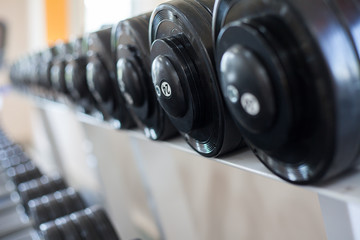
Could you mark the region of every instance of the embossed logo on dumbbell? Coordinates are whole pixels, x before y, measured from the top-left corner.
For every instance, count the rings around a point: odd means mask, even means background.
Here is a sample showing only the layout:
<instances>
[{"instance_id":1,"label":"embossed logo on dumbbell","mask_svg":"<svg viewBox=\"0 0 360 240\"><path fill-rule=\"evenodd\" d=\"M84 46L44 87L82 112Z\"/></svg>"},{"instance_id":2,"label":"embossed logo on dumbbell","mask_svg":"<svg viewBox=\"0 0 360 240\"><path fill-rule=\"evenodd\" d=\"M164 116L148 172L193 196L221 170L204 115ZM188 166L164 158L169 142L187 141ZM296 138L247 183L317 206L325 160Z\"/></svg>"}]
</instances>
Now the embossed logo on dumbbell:
<instances>
[{"instance_id":1,"label":"embossed logo on dumbbell","mask_svg":"<svg viewBox=\"0 0 360 240\"><path fill-rule=\"evenodd\" d=\"M156 93L158 96L159 97L160 97L162 93L165 97L171 97L172 93L171 87L169 83L165 81L162 81L159 88L159 85L155 85L155 89Z\"/></svg>"},{"instance_id":2,"label":"embossed logo on dumbbell","mask_svg":"<svg viewBox=\"0 0 360 240\"><path fill-rule=\"evenodd\" d=\"M246 113L250 115L255 116L260 113L260 104L258 100L253 94L249 93L244 93L241 97L240 101L242 106Z\"/></svg>"},{"instance_id":3,"label":"embossed logo on dumbbell","mask_svg":"<svg viewBox=\"0 0 360 240\"><path fill-rule=\"evenodd\" d=\"M161 84L161 90L164 96L169 97L170 97L172 92L171 89L170 84L168 82L164 81Z\"/></svg>"}]
</instances>

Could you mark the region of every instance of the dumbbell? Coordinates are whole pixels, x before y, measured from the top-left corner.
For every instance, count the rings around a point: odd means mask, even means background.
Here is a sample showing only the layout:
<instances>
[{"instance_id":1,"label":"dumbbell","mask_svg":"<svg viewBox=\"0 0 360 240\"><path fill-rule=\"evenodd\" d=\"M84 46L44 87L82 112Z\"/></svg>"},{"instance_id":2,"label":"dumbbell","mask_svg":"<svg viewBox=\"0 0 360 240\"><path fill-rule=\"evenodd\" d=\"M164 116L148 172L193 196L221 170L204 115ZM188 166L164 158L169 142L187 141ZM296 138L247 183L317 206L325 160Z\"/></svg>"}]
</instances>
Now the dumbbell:
<instances>
[{"instance_id":1,"label":"dumbbell","mask_svg":"<svg viewBox=\"0 0 360 240\"><path fill-rule=\"evenodd\" d=\"M139 126L144 129L145 135L149 138L155 140L163 140L174 136L177 132L169 120L164 111L157 102L156 95L151 79L150 58L149 59L150 52L148 40L148 30L151 13L147 13L136 17L121 21L115 26L112 35L113 51L116 58L117 87L126 101L126 105L134 117Z\"/></svg>"},{"instance_id":2,"label":"dumbbell","mask_svg":"<svg viewBox=\"0 0 360 240\"><path fill-rule=\"evenodd\" d=\"M58 54L58 50L55 45L53 47L46 49L45 50L41 52L41 58L39 63L38 76L38 82L39 84L43 89L50 90L52 86L51 77L51 69L53 65L54 60Z\"/></svg>"},{"instance_id":3,"label":"dumbbell","mask_svg":"<svg viewBox=\"0 0 360 240\"><path fill-rule=\"evenodd\" d=\"M244 143L236 127L227 110L224 106L213 62L213 50L211 38L211 20L214 1L187 1L171 1L160 5L153 11L149 28L151 49L150 53L151 59L151 70L153 83L158 101L167 114L172 123L184 136L189 145L199 153L208 157L216 156L238 148Z\"/></svg>"},{"instance_id":4,"label":"dumbbell","mask_svg":"<svg viewBox=\"0 0 360 240\"><path fill-rule=\"evenodd\" d=\"M18 58L14 63L13 62L10 68L9 74L10 80L13 86L20 87L21 85L21 72L20 70L21 62Z\"/></svg>"},{"instance_id":5,"label":"dumbbell","mask_svg":"<svg viewBox=\"0 0 360 240\"><path fill-rule=\"evenodd\" d=\"M40 236L45 240L76 240L80 239L95 240L116 240L120 239L114 229L110 221L105 212L101 207L94 206L84 210L76 212L64 217L59 218L53 221L45 223L40 225Z\"/></svg>"},{"instance_id":6,"label":"dumbbell","mask_svg":"<svg viewBox=\"0 0 360 240\"><path fill-rule=\"evenodd\" d=\"M14 145L9 141L3 145L0 143L0 165L3 170L5 170L12 167L15 167L20 164L24 164L30 161L30 160L25 154L22 149L19 145ZM9 147L2 148L2 146L8 146ZM4 140L5 139L1 138L0 141Z\"/></svg>"},{"instance_id":7,"label":"dumbbell","mask_svg":"<svg viewBox=\"0 0 360 240\"><path fill-rule=\"evenodd\" d=\"M57 54L56 58L53 59L53 63L50 70L50 79L52 86L53 90L60 93L65 94L69 91L68 90L65 81L65 68L70 56L72 53L72 47L70 43L60 43L55 46L58 50L58 54Z\"/></svg>"},{"instance_id":8,"label":"dumbbell","mask_svg":"<svg viewBox=\"0 0 360 240\"><path fill-rule=\"evenodd\" d=\"M120 90L116 88L115 67L111 49L111 28L107 28L89 34L87 38L88 50L88 62L86 68L86 79L90 91L97 104L97 108L102 112L105 119L114 119L118 120L120 124L120 128L131 128L134 126L134 122L125 105L125 101L121 95Z\"/></svg>"},{"instance_id":9,"label":"dumbbell","mask_svg":"<svg viewBox=\"0 0 360 240\"><path fill-rule=\"evenodd\" d=\"M28 59L25 63L21 63L24 64L25 69L22 76L24 80L24 85L22 89L25 93L37 96L45 96L44 91L44 85L48 84L46 81L47 73L46 66L48 66L48 64L44 62L44 53L42 52L38 52L30 55L26 58Z\"/></svg>"},{"instance_id":10,"label":"dumbbell","mask_svg":"<svg viewBox=\"0 0 360 240\"><path fill-rule=\"evenodd\" d=\"M243 136L256 155L269 169L282 178L293 183L305 184L331 178L358 163L359 156L360 126L358 122L360 118L360 88L357 83L360 79L359 63L360 35L356 27L360 17L360 6L356 1L348 0L341 1L335 0L330 1L318 0L309 2L296 0L291 1L231 0L216 1L213 23L213 37L215 45L215 58L225 101Z\"/></svg>"},{"instance_id":11,"label":"dumbbell","mask_svg":"<svg viewBox=\"0 0 360 240\"><path fill-rule=\"evenodd\" d=\"M27 213L28 211L28 205L27 203L31 200L48 194L53 193L59 190L65 189L67 186L63 178L59 177L61 176L49 177L44 175L42 177L25 182L22 183L18 185L17 190L19 194L22 203Z\"/></svg>"},{"instance_id":12,"label":"dumbbell","mask_svg":"<svg viewBox=\"0 0 360 240\"><path fill-rule=\"evenodd\" d=\"M33 220L36 228L41 224L55 219L72 213L81 210L85 208L85 204L79 194L72 188L68 188L62 190L39 197L31 200L27 203L29 215Z\"/></svg>"},{"instance_id":13,"label":"dumbbell","mask_svg":"<svg viewBox=\"0 0 360 240\"><path fill-rule=\"evenodd\" d=\"M7 168L6 173L8 177L16 186L27 181L41 177L42 175L39 169L34 165L32 161L27 161L27 162L19 164L13 167Z\"/></svg>"},{"instance_id":14,"label":"dumbbell","mask_svg":"<svg viewBox=\"0 0 360 240\"><path fill-rule=\"evenodd\" d=\"M69 99L79 106L83 108L85 112L90 113L94 110L96 103L89 90L87 83L86 77L87 53L87 47L84 38L78 38L71 42L73 51L72 55L68 59L67 63L65 67L65 84L68 94Z\"/></svg>"}]
</instances>

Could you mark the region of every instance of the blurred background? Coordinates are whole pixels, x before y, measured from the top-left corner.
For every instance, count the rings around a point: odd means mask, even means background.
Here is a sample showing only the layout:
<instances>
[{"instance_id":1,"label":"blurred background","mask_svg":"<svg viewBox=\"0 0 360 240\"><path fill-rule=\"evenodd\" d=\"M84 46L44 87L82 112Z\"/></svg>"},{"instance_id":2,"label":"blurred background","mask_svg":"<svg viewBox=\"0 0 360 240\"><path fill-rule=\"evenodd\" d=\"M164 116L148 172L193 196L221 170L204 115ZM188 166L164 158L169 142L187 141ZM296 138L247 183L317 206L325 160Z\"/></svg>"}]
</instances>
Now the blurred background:
<instances>
[{"instance_id":1,"label":"blurred background","mask_svg":"<svg viewBox=\"0 0 360 240\"><path fill-rule=\"evenodd\" d=\"M313 192L284 183L268 179L203 158L195 154L173 149L162 143L155 143L139 137L137 133L114 130L106 126L99 126L85 119L80 120L74 112L58 104L39 104L28 98L11 90L9 85L8 72L9 65L18 58L45 48L61 40L65 41L100 28L101 26L114 24L122 19L152 10L163 1L142 0L0 0L0 20L3 31L0 35L1 47L0 54L3 58L0 73L0 124L14 141L20 143L40 165L43 171L49 173L59 172L92 203L99 203L106 207L116 228L123 239L195 239L217 240L222 239L326 239L323 221L317 195Z\"/></svg>"}]
</instances>

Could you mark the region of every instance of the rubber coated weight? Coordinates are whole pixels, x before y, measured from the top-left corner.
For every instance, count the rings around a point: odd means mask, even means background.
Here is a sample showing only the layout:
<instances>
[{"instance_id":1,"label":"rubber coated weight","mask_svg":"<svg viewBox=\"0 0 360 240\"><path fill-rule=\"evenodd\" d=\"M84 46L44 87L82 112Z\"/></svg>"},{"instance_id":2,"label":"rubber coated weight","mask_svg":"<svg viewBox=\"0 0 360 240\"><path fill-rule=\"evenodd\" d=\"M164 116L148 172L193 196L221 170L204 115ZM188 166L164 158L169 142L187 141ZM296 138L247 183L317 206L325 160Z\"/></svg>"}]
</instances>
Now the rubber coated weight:
<instances>
[{"instance_id":1,"label":"rubber coated weight","mask_svg":"<svg viewBox=\"0 0 360 240\"><path fill-rule=\"evenodd\" d=\"M75 102L78 106L82 107L86 113L91 113L94 109L96 105L96 101L91 94L87 84L86 75L86 66L88 62L87 57L87 46L86 42L83 38L79 38L72 42L73 54L68 58L67 63L64 70L65 85L68 91L68 95L71 100Z\"/></svg>"},{"instance_id":2,"label":"rubber coated weight","mask_svg":"<svg viewBox=\"0 0 360 240\"><path fill-rule=\"evenodd\" d=\"M56 225L61 232L63 236L63 240L77 240L82 239L77 231L75 226L71 220L67 215L66 217L62 217L57 219L54 221Z\"/></svg>"},{"instance_id":3,"label":"rubber coated weight","mask_svg":"<svg viewBox=\"0 0 360 240\"><path fill-rule=\"evenodd\" d=\"M1 149L0 152L0 161L6 160L11 157L14 156L22 155L24 154L22 148L18 145L11 145L5 149Z\"/></svg>"},{"instance_id":4,"label":"rubber coated weight","mask_svg":"<svg viewBox=\"0 0 360 240\"><path fill-rule=\"evenodd\" d=\"M27 163L17 165L17 166L7 169L7 176L12 180L15 185L19 185L19 184L41 176L41 173L37 167L31 162L27 162Z\"/></svg>"},{"instance_id":5,"label":"rubber coated weight","mask_svg":"<svg viewBox=\"0 0 360 240\"><path fill-rule=\"evenodd\" d=\"M87 61L85 56L75 56L69 60L65 68L65 77L64 75L66 87L67 88L69 92L70 98L77 102L83 99L87 99L90 93L86 82L86 67Z\"/></svg>"},{"instance_id":6,"label":"rubber coated weight","mask_svg":"<svg viewBox=\"0 0 360 240\"><path fill-rule=\"evenodd\" d=\"M18 192L20 196L22 202L25 208L26 211L27 209L27 204L29 200L34 199L47 194L55 192L62 189L66 188L66 184L62 178L60 177L56 177L50 178L46 176L42 176L41 178L36 179L26 182L23 183L18 186Z\"/></svg>"},{"instance_id":7,"label":"rubber coated weight","mask_svg":"<svg viewBox=\"0 0 360 240\"><path fill-rule=\"evenodd\" d=\"M145 136L153 140L163 140L174 136L177 132L156 100L156 93L152 84L150 64L150 52L148 40L148 31L151 12L143 15L138 16L119 22L113 29L112 39L113 43L112 47L116 57L117 88L119 89L121 94L126 101L126 105L129 110L134 116L134 118L140 127L144 129Z\"/></svg>"},{"instance_id":8,"label":"rubber coated weight","mask_svg":"<svg viewBox=\"0 0 360 240\"><path fill-rule=\"evenodd\" d=\"M119 240L120 238L117 234L110 221L108 217L103 209L97 206L93 206L89 208L84 210L85 212L93 222L95 225L97 230L102 236L107 237L103 239L115 240Z\"/></svg>"},{"instance_id":9,"label":"rubber coated weight","mask_svg":"<svg viewBox=\"0 0 360 240\"><path fill-rule=\"evenodd\" d=\"M75 225L83 240L96 240L97 238L96 232L94 232L94 230L90 224L83 211L79 211L79 212L72 213L70 216L70 218Z\"/></svg>"},{"instance_id":10,"label":"rubber coated weight","mask_svg":"<svg viewBox=\"0 0 360 240\"><path fill-rule=\"evenodd\" d=\"M2 150L0 150L0 159L1 167L4 169L8 169L8 168L17 166L17 165L26 163L29 161L30 161L25 155L23 151L20 146L16 145L12 145L12 146Z\"/></svg>"},{"instance_id":11,"label":"rubber coated weight","mask_svg":"<svg viewBox=\"0 0 360 240\"><path fill-rule=\"evenodd\" d=\"M66 194L66 190L60 190L62 191L57 191L53 193L54 197L57 202L58 207L61 208L64 214L62 215L66 215L71 213L71 208L68 203L65 202L64 195Z\"/></svg>"},{"instance_id":12,"label":"rubber coated weight","mask_svg":"<svg viewBox=\"0 0 360 240\"><path fill-rule=\"evenodd\" d=\"M67 93L68 91L65 80L65 68L68 60L71 55L72 51L72 47L71 43L60 43L62 44L57 44L56 47L58 49L58 53L56 57L56 58L53 59L53 63L50 70L50 79L52 86L53 90L54 90L61 93Z\"/></svg>"},{"instance_id":13,"label":"rubber coated weight","mask_svg":"<svg viewBox=\"0 0 360 240\"><path fill-rule=\"evenodd\" d=\"M16 156L12 156L6 159L1 161L1 166L3 169L7 169L11 167L15 167L20 164L24 164L32 160L28 159L25 155L14 155Z\"/></svg>"},{"instance_id":14,"label":"rubber coated weight","mask_svg":"<svg viewBox=\"0 0 360 240\"><path fill-rule=\"evenodd\" d=\"M36 199L30 200L28 203L28 209L29 217L34 220L33 221L35 227L38 228L40 224L47 222L50 217L49 218L47 210L45 207L42 203L40 198L38 198Z\"/></svg>"},{"instance_id":15,"label":"rubber coated weight","mask_svg":"<svg viewBox=\"0 0 360 240\"><path fill-rule=\"evenodd\" d=\"M54 60L54 62L51 68L50 73L52 85L54 89L60 92L65 93L67 92L67 89L65 83L65 70L66 62L65 60L57 59L58 60Z\"/></svg>"},{"instance_id":16,"label":"rubber coated weight","mask_svg":"<svg viewBox=\"0 0 360 240\"><path fill-rule=\"evenodd\" d=\"M225 101L242 134L259 159L272 171L283 179L294 183L305 184L333 177L346 170L358 162L360 131L358 122L360 111L358 107L360 88L357 83L360 77L358 50L355 46L354 24L360 15L355 2L345 1L340 4L335 0L328 3L322 0L311 1L311 5L303 1L295 0L290 2L282 0L263 1L259 0L249 1L226 0L216 2L213 23L213 37L216 48L215 58Z\"/></svg>"},{"instance_id":17,"label":"rubber coated weight","mask_svg":"<svg viewBox=\"0 0 360 240\"><path fill-rule=\"evenodd\" d=\"M112 239L112 237L111 232L109 232L105 225L103 221L96 217L92 211L93 207L85 209L84 210L84 211L88 218L93 224L98 234L101 238L102 239Z\"/></svg>"},{"instance_id":18,"label":"rubber coated weight","mask_svg":"<svg viewBox=\"0 0 360 240\"><path fill-rule=\"evenodd\" d=\"M213 157L235 149L244 143L227 110L224 106L213 63L213 49L211 39L211 24L213 1L189 1L172 1L159 5L153 12L150 22L149 33L150 33L152 78L158 101L175 127L184 135L186 140L191 147L204 156Z\"/></svg>"},{"instance_id":19,"label":"rubber coated weight","mask_svg":"<svg viewBox=\"0 0 360 240\"><path fill-rule=\"evenodd\" d=\"M64 180L61 176L54 176L50 178L49 179L48 183L51 190L51 192L46 193L46 194L60 190L65 189L67 186L66 182Z\"/></svg>"},{"instance_id":20,"label":"rubber coated weight","mask_svg":"<svg viewBox=\"0 0 360 240\"><path fill-rule=\"evenodd\" d=\"M42 224L39 226L40 232L44 240L63 240L61 236L61 234L60 230L59 230L54 222L50 222Z\"/></svg>"},{"instance_id":21,"label":"rubber coated weight","mask_svg":"<svg viewBox=\"0 0 360 240\"><path fill-rule=\"evenodd\" d=\"M57 203L54 198L50 195L45 195L41 197L41 204L47 209L49 220L52 220L57 218L63 215L59 210L56 203Z\"/></svg>"},{"instance_id":22,"label":"rubber coated weight","mask_svg":"<svg viewBox=\"0 0 360 240\"><path fill-rule=\"evenodd\" d=\"M105 119L110 118L118 120L120 124L120 128L131 128L135 125L125 105L125 100L124 100L116 87L115 66L112 56L111 47L111 28L108 28L94 32L89 34L87 42L88 44L88 62L86 68L86 79L90 91L97 104L98 110L103 113Z\"/></svg>"},{"instance_id":23,"label":"rubber coated weight","mask_svg":"<svg viewBox=\"0 0 360 240\"><path fill-rule=\"evenodd\" d=\"M24 176L24 181L28 181L29 180L38 178L42 176L42 174L38 168L36 167L32 161L28 161L24 163L23 163L25 167L25 172L26 176Z\"/></svg>"},{"instance_id":24,"label":"rubber coated weight","mask_svg":"<svg viewBox=\"0 0 360 240\"><path fill-rule=\"evenodd\" d=\"M38 85L46 89L50 89L52 85L51 80L51 69L53 65L53 61L54 59L58 54L58 49L54 46L42 52L40 57L41 58L36 61L39 61L38 64L39 69L38 80L36 80Z\"/></svg>"},{"instance_id":25,"label":"rubber coated weight","mask_svg":"<svg viewBox=\"0 0 360 240\"><path fill-rule=\"evenodd\" d=\"M62 195L63 197L64 204L65 204L67 209L69 209L69 212L66 213L69 214L72 212L78 211L85 208L85 204L79 194L72 188L66 188L68 189L64 190Z\"/></svg>"}]
</instances>

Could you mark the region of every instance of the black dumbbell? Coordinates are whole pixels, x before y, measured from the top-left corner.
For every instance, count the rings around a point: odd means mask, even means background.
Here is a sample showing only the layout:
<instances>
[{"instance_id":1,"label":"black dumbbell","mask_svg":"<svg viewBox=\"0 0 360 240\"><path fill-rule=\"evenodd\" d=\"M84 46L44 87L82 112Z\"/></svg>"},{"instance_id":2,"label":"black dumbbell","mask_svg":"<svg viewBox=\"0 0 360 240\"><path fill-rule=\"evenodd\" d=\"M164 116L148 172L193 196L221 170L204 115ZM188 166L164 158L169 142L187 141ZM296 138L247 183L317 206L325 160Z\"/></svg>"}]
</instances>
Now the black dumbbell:
<instances>
[{"instance_id":1,"label":"black dumbbell","mask_svg":"<svg viewBox=\"0 0 360 240\"><path fill-rule=\"evenodd\" d=\"M63 190L62 190L33 199L28 202L28 208L29 216L33 219L35 227L38 227L42 223L53 220L60 217L67 215L85 208L85 204L79 194L72 188L68 188Z\"/></svg>"},{"instance_id":2,"label":"black dumbbell","mask_svg":"<svg viewBox=\"0 0 360 240\"><path fill-rule=\"evenodd\" d=\"M59 190L65 189L67 186L63 178L62 178L58 176L54 177L42 176L42 177L26 182L22 183L18 186L17 190L20 196L20 198L25 209L28 213L28 207L27 203L32 199L34 199L47 194L53 193Z\"/></svg>"},{"instance_id":3,"label":"black dumbbell","mask_svg":"<svg viewBox=\"0 0 360 240\"><path fill-rule=\"evenodd\" d=\"M82 239L81 236L80 232L77 229L76 225L71 221L70 216L65 216L55 220L55 223L57 227L61 232L63 236L63 240L77 240Z\"/></svg>"},{"instance_id":4,"label":"black dumbbell","mask_svg":"<svg viewBox=\"0 0 360 240\"><path fill-rule=\"evenodd\" d=\"M53 239L50 237L60 236L60 239L67 240L79 239L110 240L120 240L110 221L105 212L102 208L95 206L89 208L70 214L70 215L59 218L54 221L46 223L40 225L40 236L43 236L43 240Z\"/></svg>"},{"instance_id":5,"label":"black dumbbell","mask_svg":"<svg viewBox=\"0 0 360 240\"><path fill-rule=\"evenodd\" d=\"M42 239L45 240L63 240L62 233L55 223L56 222L51 221L51 222L44 223L39 226L40 232L39 234ZM80 237L79 239L81 239Z\"/></svg>"},{"instance_id":6,"label":"black dumbbell","mask_svg":"<svg viewBox=\"0 0 360 240\"><path fill-rule=\"evenodd\" d=\"M243 144L242 140L235 125L224 106L213 62L213 50L211 38L211 20L214 1L172 1L159 5L154 11L151 18L149 31L150 35L152 70L152 79L159 103L165 111L174 125L185 137L190 146L202 155L210 157L225 153L235 149Z\"/></svg>"},{"instance_id":7,"label":"black dumbbell","mask_svg":"<svg viewBox=\"0 0 360 240\"><path fill-rule=\"evenodd\" d=\"M51 77L51 69L53 65L54 60L58 54L58 49L54 46L52 47L47 49L42 52L41 53L41 58L39 63L38 78L39 85L45 89L50 90L52 86Z\"/></svg>"},{"instance_id":8,"label":"black dumbbell","mask_svg":"<svg viewBox=\"0 0 360 240\"><path fill-rule=\"evenodd\" d=\"M282 178L293 183L305 184L332 177L344 171L358 162L360 134L358 119L360 119L360 90L357 86L360 77L358 51L360 41L356 41L359 37L355 32L355 22L360 20L360 6L352 0L326 2L322 0L315 0L310 3L297 0L292 1L230 0L216 1L215 14L213 20L213 31L216 48L216 62L224 98L241 132L257 156L269 169Z\"/></svg>"},{"instance_id":9,"label":"black dumbbell","mask_svg":"<svg viewBox=\"0 0 360 240\"><path fill-rule=\"evenodd\" d=\"M113 240L120 239L120 238L113 227L113 226L110 220L105 211L101 207L97 206L92 206L92 207L85 209L84 212L96 227L96 230L103 240L104 239L109 239Z\"/></svg>"},{"instance_id":10,"label":"black dumbbell","mask_svg":"<svg viewBox=\"0 0 360 240\"><path fill-rule=\"evenodd\" d=\"M112 39L114 55L116 56L117 78L117 86L125 100L128 108L130 110L139 126L143 128L146 136L151 139L156 140L163 140L173 136L178 133L169 120L164 111L157 102L155 90L152 84L150 64L150 52L148 40L148 30L151 13L147 13L136 17L121 21L114 27Z\"/></svg>"},{"instance_id":11,"label":"black dumbbell","mask_svg":"<svg viewBox=\"0 0 360 240\"><path fill-rule=\"evenodd\" d=\"M8 147L0 150L0 164L3 169L7 169L11 167L14 167L20 164L24 164L30 161L30 160L25 154L22 149L19 145L12 145Z\"/></svg>"},{"instance_id":12,"label":"black dumbbell","mask_svg":"<svg viewBox=\"0 0 360 240\"><path fill-rule=\"evenodd\" d=\"M14 144L9 141L9 145L7 147L3 148L0 149L0 161L6 160L10 157L17 155L23 155L24 153L22 148L18 145ZM8 141L7 139L6 141Z\"/></svg>"},{"instance_id":13,"label":"black dumbbell","mask_svg":"<svg viewBox=\"0 0 360 240\"><path fill-rule=\"evenodd\" d=\"M40 171L32 162L33 161L28 161L28 162L17 165L13 167L8 168L6 171L7 175L13 183L17 186L22 183L27 181L41 177L42 175Z\"/></svg>"},{"instance_id":14,"label":"black dumbbell","mask_svg":"<svg viewBox=\"0 0 360 240\"><path fill-rule=\"evenodd\" d=\"M132 128L135 124L125 105L125 101L121 95L120 90L116 88L115 65L112 55L111 46L111 28L107 28L96 32L90 33L87 38L88 48L88 62L86 68L86 79L91 93L97 104L98 109L103 113L105 119L114 119L118 120L120 124L120 128Z\"/></svg>"},{"instance_id":15,"label":"black dumbbell","mask_svg":"<svg viewBox=\"0 0 360 240\"><path fill-rule=\"evenodd\" d=\"M67 63L65 67L65 84L68 94L69 99L82 108L87 113L91 113L95 109L96 101L92 96L89 90L87 83L86 76L87 54L87 44L83 38L78 38L71 42L73 51L72 55L68 58Z\"/></svg>"},{"instance_id":16,"label":"black dumbbell","mask_svg":"<svg viewBox=\"0 0 360 240\"><path fill-rule=\"evenodd\" d=\"M50 70L50 79L52 86L53 90L63 94L67 94L68 92L67 86L65 82L65 68L70 56L72 53L72 45L69 43L62 43L55 46L58 50L58 55L53 59L53 63Z\"/></svg>"},{"instance_id":17,"label":"black dumbbell","mask_svg":"<svg viewBox=\"0 0 360 240\"><path fill-rule=\"evenodd\" d=\"M84 211L77 211L79 212L72 213L70 216L71 221L73 222L81 236L83 240L84 239L92 240L103 239L99 232L97 231L96 226L85 213Z\"/></svg>"}]
</instances>

